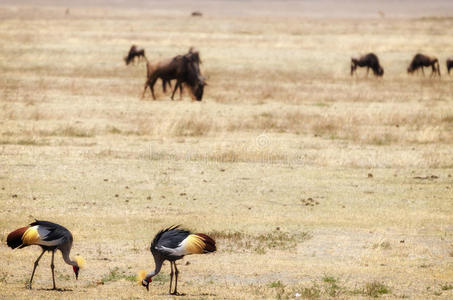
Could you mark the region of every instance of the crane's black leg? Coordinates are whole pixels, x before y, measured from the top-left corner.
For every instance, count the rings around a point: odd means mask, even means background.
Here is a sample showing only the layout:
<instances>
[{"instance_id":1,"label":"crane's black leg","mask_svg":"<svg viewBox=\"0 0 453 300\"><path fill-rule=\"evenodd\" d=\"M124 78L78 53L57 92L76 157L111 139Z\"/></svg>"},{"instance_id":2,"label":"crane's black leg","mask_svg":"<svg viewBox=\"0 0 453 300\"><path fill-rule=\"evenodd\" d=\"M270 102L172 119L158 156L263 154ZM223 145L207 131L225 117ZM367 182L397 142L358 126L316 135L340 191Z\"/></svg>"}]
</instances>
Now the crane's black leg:
<instances>
[{"instance_id":1,"label":"crane's black leg","mask_svg":"<svg viewBox=\"0 0 453 300\"><path fill-rule=\"evenodd\" d=\"M54 258L55 250L52 251L51 267L52 272L53 286L54 291L56 288L54 273Z\"/></svg>"},{"instance_id":2,"label":"crane's black leg","mask_svg":"<svg viewBox=\"0 0 453 300\"><path fill-rule=\"evenodd\" d=\"M173 262L170 261L171 270L170 277L171 277L170 280L169 294L172 294L172 284L174 272L173 271Z\"/></svg>"},{"instance_id":3,"label":"crane's black leg","mask_svg":"<svg viewBox=\"0 0 453 300\"><path fill-rule=\"evenodd\" d=\"M175 286L174 293L172 294L176 295L180 295L179 294L177 291L177 286L178 276L179 272L176 266L176 264L174 261L175 275Z\"/></svg>"},{"instance_id":4,"label":"crane's black leg","mask_svg":"<svg viewBox=\"0 0 453 300\"><path fill-rule=\"evenodd\" d=\"M45 252L46 250L43 249L43 251L39 257L37 259L34 264L34 266L30 280L28 288L31 289L32 289L32 283L34 275L36 268L38 265L39 261Z\"/></svg>"}]
</instances>

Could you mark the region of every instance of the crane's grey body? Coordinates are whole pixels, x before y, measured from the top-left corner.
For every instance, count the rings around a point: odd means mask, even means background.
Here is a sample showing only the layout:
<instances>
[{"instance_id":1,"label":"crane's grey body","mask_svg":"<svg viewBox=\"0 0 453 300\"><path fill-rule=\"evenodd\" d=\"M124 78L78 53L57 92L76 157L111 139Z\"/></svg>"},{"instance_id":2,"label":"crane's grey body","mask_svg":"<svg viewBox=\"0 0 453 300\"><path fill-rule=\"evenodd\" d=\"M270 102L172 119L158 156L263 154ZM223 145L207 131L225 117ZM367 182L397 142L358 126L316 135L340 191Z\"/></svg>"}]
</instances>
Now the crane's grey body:
<instances>
[{"instance_id":1,"label":"crane's grey body","mask_svg":"<svg viewBox=\"0 0 453 300\"><path fill-rule=\"evenodd\" d=\"M33 245L37 245L42 248L42 252L34 263L34 267L32 273L28 287L31 289L35 272L40 260L46 251L50 251L52 254L51 265L50 265L52 273L53 289L56 289L54 270L54 256L57 249L61 251L64 261L73 267L77 280L79 267L76 261L72 261L69 257L73 241L73 237L70 231L64 227L58 224L46 221L37 220L26 227L20 228L13 232L8 237L8 245L12 248L22 248ZM28 236L32 236L31 240ZM34 232L29 234L28 232Z\"/></svg>"},{"instance_id":2,"label":"crane's grey body","mask_svg":"<svg viewBox=\"0 0 453 300\"><path fill-rule=\"evenodd\" d=\"M159 232L154 238L150 247L155 263L155 270L152 272L147 274L142 281L142 285L146 287L149 291L149 282L152 281L152 277L156 275L160 272L163 262L166 260L170 261L171 268L169 293L173 295L179 295L177 291L178 271L175 261L181 259L186 255L207 253L216 251L215 241L207 235L200 233L196 233L194 234L187 230L182 229L177 226L172 226ZM175 275L175 284L174 291L172 292L173 275Z\"/></svg>"},{"instance_id":3,"label":"crane's grey body","mask_svg":"<svg viewBox=\"0 0 453 300\"><path fill-rule=\"evenodd\" d=\"M73 237L70 231L64 227L58 224L46 221L40 221L36 220L36 221L30 224L30 226L34 226L38 225L38 230L41 241L37 244L45 250L51 251L59 249L63 252L70 251L73 241Z\"/></svg>"},{"instance_id":4,"label":"crane's grey body","mask_svg":"<svg viewBox=\"0 0 453 300\"><path fill-rule=\"evenodd\" d=\"M175 261L183 258L184 255L173 255L171 250L179 247L181 243L190 233L189 231L177 228L179 226L174 226L160 231L154 238L151 244L150 249L153 255L155 263L155 269L152 273L147 274L145 279L148 280L152 277L156 275L160 272L163 262L166 260L170 261L171 270L170 277L171 277L169 291L170 294L178 295L177 290L177 280L179 272L176 266ZM175 289L172 293L172 283L174 274L175 276ZM149 283L147 280L147 284L143 284L148 288Z\"/></svg>"},{"instance_id":5,"label":"crane's grey body","mask_svg":"<svg viewBox=\"0 0 453 300\"><path fill-rule=\"evenodd\" d=\"M172 230L162 231L157 234L152 243L150 249L153 255L160 257L164 260L167 260L171 262L177 260L182 259L184 255L176 254L173 250L178 248L183 240L187 238L191 234L190 231L185 230L176 228Z\"/></svg>"}]
</instances>

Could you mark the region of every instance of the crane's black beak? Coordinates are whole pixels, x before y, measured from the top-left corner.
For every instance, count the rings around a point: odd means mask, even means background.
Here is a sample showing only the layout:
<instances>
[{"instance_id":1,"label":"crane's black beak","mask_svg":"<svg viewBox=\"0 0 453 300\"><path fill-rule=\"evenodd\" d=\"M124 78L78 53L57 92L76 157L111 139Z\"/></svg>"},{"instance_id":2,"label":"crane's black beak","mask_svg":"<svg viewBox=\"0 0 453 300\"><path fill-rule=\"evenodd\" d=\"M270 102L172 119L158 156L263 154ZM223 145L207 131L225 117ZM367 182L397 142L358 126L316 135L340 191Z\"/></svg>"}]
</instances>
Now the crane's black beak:
<instances>
[{"instance_id":1,"label":"crane's black beak","mask_svg":"<svg viewBox=\"0 0 453 300\"><path fill-rule=\"evenodd\" d=\"M142 279L142 284L145 288L146 286L146 288L149 293L149 281L143 280Z\"/></svg>"}]
</instances>

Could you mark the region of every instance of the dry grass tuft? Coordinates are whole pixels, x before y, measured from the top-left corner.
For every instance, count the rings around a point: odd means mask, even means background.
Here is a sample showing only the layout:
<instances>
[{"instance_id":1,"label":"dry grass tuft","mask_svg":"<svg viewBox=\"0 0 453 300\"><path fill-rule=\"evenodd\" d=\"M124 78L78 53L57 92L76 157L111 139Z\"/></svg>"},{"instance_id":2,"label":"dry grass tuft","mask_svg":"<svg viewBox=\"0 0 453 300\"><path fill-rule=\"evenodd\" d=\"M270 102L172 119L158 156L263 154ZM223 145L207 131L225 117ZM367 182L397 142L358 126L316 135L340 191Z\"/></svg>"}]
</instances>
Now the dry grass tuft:
<instances>
[{"instance_id":1,"label":"dry grass tuft","mask_svg":"<svg viewBox=\"0 0 453 300\"><path fill-rule=\"evenodd\" d=\"M181 137L187 136L190 137L197 137L204 136L208 135L210 131L213 127L213 121L208 118L199 119L195 114L187 118L182 118L177 121L174 125L172 129L172 133L174 136Z\"/></svg>"},{"instance_id":2,"label":"dry grass tuft","mask_svg":"<svg viewBox=\"0 0 453 300\"><path fill-rule=\"evenodd\" d=\"M267 250L295 250L298 243L301 243L311 238L311 235L305 232L297 233L288 233L280 231L275 231L254 235L241 233L240 232L216 231L212 231L207 234L220 242L222 251L233 252L242 252L245 250L251 250L257 253L262 254L266 253Z\"/></svg>"}]
</instances>

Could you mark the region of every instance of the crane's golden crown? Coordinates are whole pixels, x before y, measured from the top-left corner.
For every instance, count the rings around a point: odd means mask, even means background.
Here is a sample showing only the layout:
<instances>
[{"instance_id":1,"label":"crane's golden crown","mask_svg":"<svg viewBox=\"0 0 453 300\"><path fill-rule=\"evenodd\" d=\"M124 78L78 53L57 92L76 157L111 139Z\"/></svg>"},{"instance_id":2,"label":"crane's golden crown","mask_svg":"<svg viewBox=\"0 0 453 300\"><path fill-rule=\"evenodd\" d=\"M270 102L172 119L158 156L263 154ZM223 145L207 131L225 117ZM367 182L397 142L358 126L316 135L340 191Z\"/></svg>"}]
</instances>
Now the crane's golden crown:
<instances>
[{"instance_id":1,"label":"crane's golden crown","mask_svg":"<svg viewBox=\"0 0 453 300\"><path fill-rule=\"evenodd\" d=\"M85 264L85 260L80 256L76 256L75 258L75 262L76 261L79 268L84 268Z\"/></svg>"}]
</instances>

